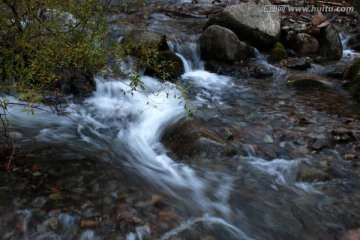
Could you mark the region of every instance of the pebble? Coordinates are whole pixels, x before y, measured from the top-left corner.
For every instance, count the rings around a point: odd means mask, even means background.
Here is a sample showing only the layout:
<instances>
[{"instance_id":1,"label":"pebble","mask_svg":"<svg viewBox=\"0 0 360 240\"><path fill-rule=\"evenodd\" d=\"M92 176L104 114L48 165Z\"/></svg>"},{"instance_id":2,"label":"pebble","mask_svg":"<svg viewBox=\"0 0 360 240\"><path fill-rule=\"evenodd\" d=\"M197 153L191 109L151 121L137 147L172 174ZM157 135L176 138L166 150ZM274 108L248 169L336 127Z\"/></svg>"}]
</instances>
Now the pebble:
<instances>
[{"instance_id":1,"label":"pebble","mask_svg":"<svg viewBox=\"0 0 360 240\"><path fill-rule=\"evenodd\" d=\"M44 206L48 199L45 197L39 197L35 198L32 202L32 206L36 208L40 208Z\"/></svg>"},{"instance_id":2,"label":"pebble","mask_svg":"<svg viewBox=\"0 0 360 240\"><path fill-rule=\"evenodd\" d=\"M63 192L56 192L58 193L54 193L48 196L49 199L52 200L56 200L54 201L61 200L62 200L66 198L66 194Z\"/></svg>"},{"instance_id":3,"label":"pebble","mask_svg":"<svg viewBox=\"0 0 360 240\"><path fill-rule=\"evenodd\" d=\"M99 224L98 221L94 220L81 220L80 225L81 228L93 228L97 226Z\"/></svg>"},{"instance_id":4,"label":"pebble","mask_svg":"<svg viewBox=\"0 0 360 240\"><path fill-rule=\"evenodd\" d=\"M158 216L161 221L170 221L176 218L177 217L176 213L175 213L171 211L164 211L162 210L158 212Z\"/></svg>"}]
</instances>

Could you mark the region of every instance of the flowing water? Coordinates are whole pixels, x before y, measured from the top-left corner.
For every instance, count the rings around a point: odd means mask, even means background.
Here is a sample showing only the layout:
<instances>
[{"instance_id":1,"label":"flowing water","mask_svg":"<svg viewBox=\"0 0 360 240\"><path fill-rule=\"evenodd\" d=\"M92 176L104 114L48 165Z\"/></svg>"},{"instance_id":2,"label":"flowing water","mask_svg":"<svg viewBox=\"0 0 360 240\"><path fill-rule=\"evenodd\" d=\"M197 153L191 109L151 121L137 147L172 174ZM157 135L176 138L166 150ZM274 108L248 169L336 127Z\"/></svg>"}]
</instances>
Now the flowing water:
<instances>
[{"instance_id":1,"label":"flowing water","mask_svg":"<svg viewBox=\"0 0 360 240\"><path fill-rule=\"evenodd\" d=\"M209 129L231 129L240 152L232 158L197 160L185 162L172 159L161 142L161 137L168 127L187 117L181 101L181 95L171 83L162 84L156 79L144 76L142 80L147 90L130 94L127 82L114 79L97 79L97 92L80 104L72 104L66 111L66 116L58 116L41 110L33 116L23 113L21 107L11 107L9 119L13 126L13 133L24 137L36 137L41 144L52 144L54 149L46 157L54 170L54 182L61 183L69 199L53 194L48 195L34 191L31 201L22 195L1 198L3 215L0 219L0 230L3 239L199 239L340 239L344 230L360 226L360 209L356 201L360 195L358 162L345 157L359 154L358 136L360 107L339 84L329 78L330 84L323 86L301 88L287 84L288 71L267 64L263 57L257 61L271 68L273 76L265 79L233 78L205 71L196 43L183 43L174 41L169 43L172 50L183 59L186 71L181 78L182 85L189 86L190 105L197 110L194 118L202 120ZM338 128L347 128L355 140L327 141ZM101 221L96 227L83 224L83 218ZM124 212L132 214L124 230L118 223L125 220ZM348 61L354 54L346 52L343 61ZM156 196L163 196L158 207L155 200ZM121 211L127 203L133 206L125 211ZM81 211L66 205L80 206ZM134 217L143 219L141 225ZM319 67L314 70L320 72L325 69ZM89 209L98 213L88 214ZM16 223L21 220L20 228Z\"/></svg>"}]
</instances>

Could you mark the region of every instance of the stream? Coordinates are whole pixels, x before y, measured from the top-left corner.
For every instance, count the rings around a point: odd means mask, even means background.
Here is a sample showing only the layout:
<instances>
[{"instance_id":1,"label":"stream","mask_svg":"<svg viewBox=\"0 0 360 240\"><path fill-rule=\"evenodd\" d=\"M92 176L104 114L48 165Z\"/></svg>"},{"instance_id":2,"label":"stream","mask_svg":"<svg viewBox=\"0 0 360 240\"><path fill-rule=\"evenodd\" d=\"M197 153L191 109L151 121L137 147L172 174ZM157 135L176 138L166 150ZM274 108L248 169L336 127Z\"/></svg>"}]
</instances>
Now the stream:
<instances>
[{"instance_id":1,"label":"stream","mask_svg":"<svg viewBox=\"0 0 360 240\"><path fill-rule=\"evenodd\" d=\"M66 110L66 116L58 116L45 111L36 112L33 116L23 112L19 105L9 109L13 134L23 137L36 137L39 146L50 146L36 161L42 168L29 172L32 180L8 180L0 184L0 239L93 239L114 239L139 240L152 239L171 240L190 239L194 240L301 239L341 239L346 229L357 229L360 225L360 166L357 158L352 156L359 156L360 106L338 82L330 78L326 84L313 87L301 87L290 85L287 80L290 70L269 65L260 55L254 61L264 65L273 72L273 76L264 79L227 77L206 71L200 57L196 41L198 33L187 34L178 29L180 38L169 42L170 48L182 58L186 69L180 80L182 85L189 87L190 106L196 110L194 118L201 121L206 127L220 132L229 128L239 150L236 155L225 159L178 160L172 158L161 139L166 129L183 119L189 119L181 101L180 95L172 83L160 84L157 79L146 76L141 77L147 89L143 92L125 93L130 89L124 80L98 78L96 92L81 103L72 103ZM339 65L348 63L358 54L346 49L342 60L335 64L316 65L308 71L321 74ZM175 29L170 24L169 31Z\"/></svg>"}]
</instances>

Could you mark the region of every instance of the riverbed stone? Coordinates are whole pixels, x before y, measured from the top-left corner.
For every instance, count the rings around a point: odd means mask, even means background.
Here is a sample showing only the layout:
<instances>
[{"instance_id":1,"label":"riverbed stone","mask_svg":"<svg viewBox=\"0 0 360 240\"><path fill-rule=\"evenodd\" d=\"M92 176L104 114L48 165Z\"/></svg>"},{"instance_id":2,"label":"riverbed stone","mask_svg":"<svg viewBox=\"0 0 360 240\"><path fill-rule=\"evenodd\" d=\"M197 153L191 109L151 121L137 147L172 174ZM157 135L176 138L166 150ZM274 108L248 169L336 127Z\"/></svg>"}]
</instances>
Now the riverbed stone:
<instances>
[{"instance_id":1,"label":"riverbed stone","mask_svg":"<svg viewBox=\"0 0 360 240\"><path fill-rule=\"evenodd\" d=\"M326 85L328 82L327 78L317 74L311 73L305 73L299 72L297 73L293 73L289 74L288 79L288 85L293 86L300 87L304 86L305 87L310 87L317 86Z\"/></svg>"},{"instance_id":2,"label":"riverbed stone","mask_svg":"<svg viewBox=\"0 0 360 240\"><path fill-rule=\"evenodd\" d=\"M205 60L217 60L229 62L239 61L240 60L249 58L254 56L254 51L246 44L238 39L234 32L226 28L216 25L212 25L204 31L200 38L201 58Z\"/></svg>"},{"instance_id":3,"label":"riverbed stone","mask_svg":"<svg viewBox=\"0 0 360 240\"><path fill-rule=\"evenodd\" d=\"M317 166L316 164L310 164L306 162L301 162L298 166L296 174L296 180L300 182L310 182L308 183L317 182L322 182L327 181L331 179L331 177L327 170L320 166L321 165Z\"/></svg>"},{"instance_id":4,"label":"riverbed stone","mask_svg":"<svg viewBox=\"0 0 360 240\"><path fill-rule=\"evenodd\" d=\"M341 40L336 29L331 25L328 26L320 29L320 31L318 39L320 47L319 50L319 56L324 57L328 60L332 60L336 61L341 59L343 51Z\"/></svg>"},{"instance_id":5,"label":"riverbed stone","mask_svg":"<svg viewBox=\"0 0 360 240\"><path fill-rule=\"evenodd\" d=\"M147 67L144 73L144 74L150 76L156 77L162 80L167 81L176 82L179 77L185 72L183 63L180 57L175 54L175 53L168 51L161 51L158 56L156 60L157 64L154 65L168 63L164 65L167 67L167 76L164 77L161 70L165 70L163 69L153 68Z\"/></svg>"},{"instance_id":6,"label":"riverbed stone","mask_svg":"<svg viewBox=\"0 0 360 240\"><path fill-rule=\"evenodd\" d=\"M271 51L270 58L269 56L269 61L273 63L279 62L280 60L288 58L287 57L287 53L283 45L279 42L275 43Z\"/></svg>"},{"instance_id":7,"label":"riverbed stone","mask_svg":"<svg viewBox=\"0 0 360 240\"><path fill-rule=\"evenodd\" d=\"M314 37L306 33L298 33L296 39L297 50L300 54L304 55L309 54L317 54L317 53L319 50L319 44L318 40Z\"/></svg>"},{"instance_id":8,"label":"riverbed stone","mask_svg":"<svg viewBox=\"0 0 360 240\"><path fill-rule=\"evenodd\" d=\"M359 33L357 34L356 34L350 37L348 41L348 46L352 49L356 51L360 51L360 33Z\"/></svg>"},{"instance_id":9,"label":"riverbed stone","mask_svg":"<svg viewBox=\"0 0 360 240\"><path fill-rule=\"evenodd\" d=\"M278 41L280 34L280 12L263 12L265 4L269 6L272 4L267 0L252 0L248 2L242 2L238 4L227 7L220 13L210 18L204 26L204 30L213 25L219 25L233 31L241 41L247 42L260 49L268 49L272 47L272 45Z\"/></svg>"},{"instance_id":10,"label":"riverbed stone","mask_svg":"<svg viewBox=\"0 0 360 240\"><path fill-rule=\"evenodd\" d=\"M210 129L206 127L199 121L185 120L181 120L181 121L172 126L165 130L161 141L171 152L175 158L193 158L202 159L204 158L217 160L228 157L234 156L237 152L235 147L231 143L214 132Z\"/></svg>"},{"instance_id":11,"label":"riverbed stone","mask_svg":"<svg viewBox=\"0 0 360 240\"><path fill-rule=\"evenodd\" d=\"M301 70L305 70L311 67L311 59L308 57L304 57L302 58L294 58L287 60L286 65L288 68L292 69Z\"/></svg>"},{"instance_id":12,"label":"riverbed stone","mask_svg":"<svg viewBox=\"0 0 360 240\"><path fill-rule=\"evenodd\" d=\"M333 129L331 132L332 137L333 141L340 143L347 143L355 140L356 138L351 130L346 128L341 127L339 128Z\"/></svg>"},{"instance_id":13,"label":"riverbed stone","mask_svg":"<svg viewBox=\"0 0 360 240\"><path fill-rule=\"evenodd\" d=\"M93 74L88 71L79 69L75 69L73 70L68 70L70 71L63 75L65 76L60 77L61 80L57 82L57 86L61 89L64 94L72 94L75 96L83 98L90 96L95 90L96 86Z\"/></svg>"}]
</instances>

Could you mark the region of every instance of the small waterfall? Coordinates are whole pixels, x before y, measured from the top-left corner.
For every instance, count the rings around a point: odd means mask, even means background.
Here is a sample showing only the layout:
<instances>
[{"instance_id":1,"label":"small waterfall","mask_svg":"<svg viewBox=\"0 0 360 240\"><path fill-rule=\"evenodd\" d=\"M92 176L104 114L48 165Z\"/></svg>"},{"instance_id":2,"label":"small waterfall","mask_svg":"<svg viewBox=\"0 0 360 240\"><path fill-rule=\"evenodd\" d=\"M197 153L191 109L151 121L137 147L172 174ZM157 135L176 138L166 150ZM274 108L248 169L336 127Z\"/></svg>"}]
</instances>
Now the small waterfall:
<instances>
[{"instance_id":1,"label":"small waterfall","mask_svg":"<svg viewBox=\"0 0 360 240\"><path fill-rule=\"evenodd\" d=\"M196 70L203 70L204 68L204 64L202 60L201 62L200 50L198 44L194 43L184 43L177 41L168 41L168 45L169 45L171 51L176 53L182 60L184 64L185 72L186 73Z\"/></svg>"},{"instance_id":2,"label":"small waterfall","mask_svg":"<svg viewBox=\"0 0 360 240\"><path fill-rule=\"evenodd\" d=\"M360 53L357 52L352 49L348 46L348 42L351 37L349 34L339 34L343 48L343 52L342 57L344 59L348 58L352 59L357 56L360 56Z\"/></svg>"}]
</instances>

